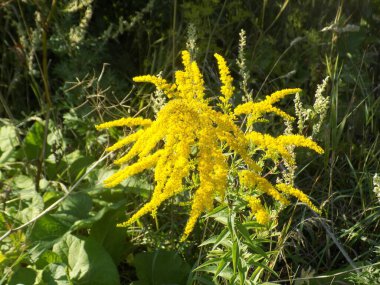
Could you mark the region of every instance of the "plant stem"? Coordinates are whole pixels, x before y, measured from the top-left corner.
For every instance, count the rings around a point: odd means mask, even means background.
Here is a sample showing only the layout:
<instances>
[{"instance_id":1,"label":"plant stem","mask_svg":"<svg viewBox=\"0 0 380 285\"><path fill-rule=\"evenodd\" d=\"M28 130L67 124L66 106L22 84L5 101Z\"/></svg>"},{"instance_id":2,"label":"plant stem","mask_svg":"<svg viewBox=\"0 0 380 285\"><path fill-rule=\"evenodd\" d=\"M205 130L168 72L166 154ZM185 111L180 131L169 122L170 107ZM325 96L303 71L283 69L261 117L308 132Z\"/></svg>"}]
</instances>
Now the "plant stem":
<instances>
[{"instance_id":1,"label":"plant stem","mask_svg":"<svg viewBox=\"0 0 380 285\"><path fill-rule=\"evenodd\" d=\"M52 5L47 18L43 25L42 40L42 77L44 88L44 92L46 103L45 108L45 119L44 136L42 148L37 164L37 171L35 179L35 190L39 193L39 180L40 182L43 167L46 149L48 130L50 116L52 105L51 95L49 86L48 73L48 59L47 40L47 36L49 25L56 7L56 0L52 0Z\"/></svg>"}]
</instances>

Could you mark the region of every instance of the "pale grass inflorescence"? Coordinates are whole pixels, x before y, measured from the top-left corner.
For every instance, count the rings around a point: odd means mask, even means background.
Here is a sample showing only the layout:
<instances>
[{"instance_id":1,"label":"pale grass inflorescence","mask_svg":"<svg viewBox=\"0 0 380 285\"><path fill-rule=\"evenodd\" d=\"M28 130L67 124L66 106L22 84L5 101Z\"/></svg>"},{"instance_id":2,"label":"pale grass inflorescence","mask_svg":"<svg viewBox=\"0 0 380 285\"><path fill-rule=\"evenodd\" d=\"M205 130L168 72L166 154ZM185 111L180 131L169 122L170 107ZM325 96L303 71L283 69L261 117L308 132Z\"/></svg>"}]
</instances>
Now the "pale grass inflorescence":
<instances>
[{"instance_id":1,"label":"pale grass inflorescence","mask_svg":"<svg viewBox=\"0 0 380 285\"><path fill-rule=\"evenodd\" d=\"M263 121L265 113L273 113L288 121L294 121L293 117L273 105L286 96L300 92L298 88L281 90L267 96L263 101L257 102L250 101L233 108L230 102L234 92L233 80L226 62L221 55L215 54L219 69L221 84L219 103L216 107L212 107L209 100L205 98L204 80L196 62L192 60L189 51L182 51L182 59L184 70L175 71L175 83L171 84L159 76L148 75L135 77L133 81L151 83L168 97L168 101L158 112L155 121L139 117L133 118L125 118L97 125L97 130L113 127L125 126L137 130L106 149L109 151L115 151L129 144L135 143L127 153L114 162L119 165L126 165L104 181L105 187L113 187L130 177L149 169L154 168L155 187L151 199L128 220L118 226L129 226L144 215L150 213L155 216L158 208L163 202L186 190L186 177L196 174L199 178L199 185L192 195L190 215L184 230L182 240L186 239L191 232L200 216L213 208L215 198L219 197L222 202L229 186L228 178L231 173L231 153L243 161L237 177L244 192L244 197L258 223L265 224L271 219L259 196L265 193L283 205L288 205L290 196L296 197L316 212L321 212L303 192L288 184L281 183L273 184L263 176L262 164L253 159L254 154L264 153L262 160L270 159L278 163L281 159L289 165L296 165L292 151L293 147L306 147L321 154L324 150L309 138L299 135L286 134L277 137L253 131L252 124ZM247 116L245 130L238 126L242 116ZM136 158L135 163L129 163Z\"/></svg>"},{"instance_id":2,"label":"pale grass inflorescence","mask_svg":"<svg viewBox=\"0 0 380 285\"><path fill-rule=\"evenodd\" d=\"M378 199L380 203L380 175L379 175L376 173L373 177L373 191Z\"/></svg>"}]
</instances>

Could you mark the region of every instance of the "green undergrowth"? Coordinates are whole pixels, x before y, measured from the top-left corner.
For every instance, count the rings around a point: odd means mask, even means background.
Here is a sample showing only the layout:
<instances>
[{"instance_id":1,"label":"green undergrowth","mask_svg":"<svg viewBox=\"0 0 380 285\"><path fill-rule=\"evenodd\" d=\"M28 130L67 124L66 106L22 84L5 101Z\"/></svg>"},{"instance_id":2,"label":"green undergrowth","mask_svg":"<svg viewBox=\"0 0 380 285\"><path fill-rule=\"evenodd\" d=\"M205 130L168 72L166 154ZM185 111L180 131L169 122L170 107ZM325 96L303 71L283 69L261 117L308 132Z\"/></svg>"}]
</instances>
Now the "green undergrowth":
<instances>
[{"instance_id":1,"label":"green undergrowth","mask_svg":"<svg viewBox=\"0 0 380 285\"><path fill-rule=\"evenodd\" d=\"M230 1L21 1L2 1L0 8L0 284L314 284L377 284L379 276L379 231L380 203L374 176L380 172L380 140L379 35L380 1L364 1ZM286 208L277 222L265 228L239 213L246 211L243 201L231 195L228 207L218 207L202 218L187 242L178 242L188 215L176 200L163 206L155 219L148 215L127 229L115 227L143 205L150 197L154 180L150 173L131 178L114 188L104 189L102 181L117 170L111 164L114 154L103 153L103 149L125 134L122 130L111 129L107 135L95 130L94 125L117 118L139 115L154 119L156 104L151 86L134 87L131 78L143 74L162 74L162 78L171 78L180 65L180 49L193 49L213 100L219 87L217 69L211 55L217 51L227 59L237 91L234 107L247 97L258 101L277 89L302 87L302 106L312 114L316 87L329 77L324 95L329 98L329 111L315 139L326 151L321 157L298 151L295 181L322 210L320 217L299 204ZM245 52L246 84L237 88L244 78L241 64L232 61L239 57L239 34L243 28L246 34ZM257 129L277 135L282 122L270 116L271 124L261 124ZM299 131L309 137L317 120L311 115L308 121ZM281 107L296 116L291 99L281 102Z\"/></svg>"}]
</instances>

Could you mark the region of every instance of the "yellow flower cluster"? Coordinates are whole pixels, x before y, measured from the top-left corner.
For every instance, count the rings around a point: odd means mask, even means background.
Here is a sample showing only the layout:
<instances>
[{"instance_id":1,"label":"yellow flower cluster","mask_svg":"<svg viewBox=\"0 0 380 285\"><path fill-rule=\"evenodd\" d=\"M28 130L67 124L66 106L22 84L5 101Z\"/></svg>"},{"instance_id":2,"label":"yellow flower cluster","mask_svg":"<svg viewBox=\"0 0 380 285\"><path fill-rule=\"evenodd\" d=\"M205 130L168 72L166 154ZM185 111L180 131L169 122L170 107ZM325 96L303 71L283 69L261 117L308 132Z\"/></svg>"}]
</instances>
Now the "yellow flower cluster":
<instances>
[{"instance_id":1,"label":"yellow flower cluster","mask_svg":"<svg viewBox=\"0 0 380 285\"><path fill-rule=\"evenodd\" d=\"M255 215L257 222L264 225L268 223L270 219L268 212L265 209L262 205L260 199L255 197L249 196L251 197L247 197L246 200L247 201L253 215L254 214Z\"/></svg>"},{"instance_id":2,"label":"yellow flower cluster","mask_svg":"<svg viewBox=\"0 0 380 285\"><path fill-rule=\"evenodd\" d=\"M222 103L222 107L223 107L225 111L228 111L230 106L229 101L233 95L234 89L233 85L232 84L233 79L231 76L225 60L222 56L216 53L215 52L214 56L217 60L220 75L220 79L223 85L221 87L221 92L222 96L219 97Z\"/></svg>"},{"instance_id":3,"label":"yellow flower cluster","mask_svg":"<svg viewBox=\"0 0 380 285\"><path fill-rule=\"evenodd\" d=\"M295 188L289 185L281 183L274 186L266 179L253 172L246 170L242 170L239 174L240 183L245 187L254 189L262 192L270 196L275 200L286 206L289 202L279 191L285 194L293 196L297 198L304 203L309 206L309 208L318 213L320 213L320 211L301 190ZM247 202L248 202L252 212L256 217L257 222L262 223L259 221L266 221L262 219L262 214L257 211L264 209L259 199L251 196L246 198ZM258 217L257 214L261 214L261 217ZM255 207L251 204L254 203ZM252 203L252 199L255 201Z\"/></svg>"},{"instance_id":4,"label":"yellow flower cluster","mask_svg":"<svg viewBox=\"0 0 380 285\"><path fill-rule=\"evenodd\" d=\"M133 78L134 81L137 82L149 82L154 84L155 85L157 89L162 91L169 97L167 98L172 98L174 92L176 88L176 85L174 84L170 84L164 79L157 76L150 75L146 75L144 76L138 76Z\"/></svg>"},{"instance_id":5,"label":"yellow flower cluster","mask_svg":"<svg viewBox=\"0 0 380 285\"><path fill-rule=\"evenodd\" d=\"M291 166L295 164L294 158L292 154L287 147L290 146L301 147L305 147L313 150L320 154L323 154L323 149L310 139L305 137L301 135L282 135L275 138L267 134L263 134L255 131L250 131L246 136L249 141L250 141L260 149L265 151L267 157L275 161L278 159L280 154Z\"/></svg>"},{"instance_id":6,"label":"yellow flower cluster","mask_svg":"<svg viewBox=\"0 0 380 285\"><path fill-rule=\"evenodd\" d=\"M297 198L302 202L309 206L312 210L319 214L322 212L314 205L312 203L305 193L304 193L300 190L293 187L292 186L281 183L276 185L276 188L282 192L293 196Z\"/></svg>"},{"instance_id":7,"label":"yellow flower cluster","mask_svg":"<svg viewBox=\"0 0 380 285\"><path fill-rule=\"evenodd\" d=\"M271 112L276 114L288 121L292 121L295 119L283 111L273 106L274 103L276 103L283 98L288 95L297 93L302 91L298 88L293 89L285 89L275 92L268 96L262 101L258 102L248 102L238 106L235 108L234 113L236 115L246 114L249 115L249 126L256 122L260 120L265 113L269 113Z\"/></svg>"},{"instance_id":8,"label":"yellow flower cluster","mask_svg":"<svg viewBox=\"0 0 380 285\"><path fill-rule=\"evenodd\" d=\"M134 142L126 154L117 159L115 164L127 164L104 181L105 187L114 187L126 179L147 169L154 168L155 187L151 199L128 220L118 226L129 226L145 214L156 215L158 207L165 201L183 191L185 178L192 172L198 173L200 184L192 196L190 215L182 239L186 239L193 229L198 218L205 212L212 208L216 196L224 197L228 184L229 165L224 149L241 158L245 165L246 170L240 173L240 183L248 188L255 188L271 196L284 205L289 202L276 188L285 193L295 196L312 208L312 204L293 188L275 187L267 180L260 175L262 169L253 159L249 149L252 144L257 148L291 159L286 147L291 145L308 147L320 153L320 147L312 141L301 136L282 136L275 138L255 132L244 133L238 126L230 114L217 111L205 99L204 81L196 62L191 60L190 53L183 50L182 57L184 69L175 72L175 83L171 84L157 76L148 75L135 77L133 81L152 83L171 99L159 111L155 121L141 118L125 118L97 125L97 129L126 126L135 127L135 131L106 149L108 151L114 151ZM235 115L248 114L256 120L269 111L288 119L292 117L272 105L285 96L300 91L300 89L286 89L274 93L261 102L255 103L249 102L237 107L234 112ZM216 54L222 84L220 100L226 105L233 94L232 77L225 61L221 56ZM258 222L267 223L269 216L258 198L248 197L247 201Z\"/></svg>"}]
</instances>

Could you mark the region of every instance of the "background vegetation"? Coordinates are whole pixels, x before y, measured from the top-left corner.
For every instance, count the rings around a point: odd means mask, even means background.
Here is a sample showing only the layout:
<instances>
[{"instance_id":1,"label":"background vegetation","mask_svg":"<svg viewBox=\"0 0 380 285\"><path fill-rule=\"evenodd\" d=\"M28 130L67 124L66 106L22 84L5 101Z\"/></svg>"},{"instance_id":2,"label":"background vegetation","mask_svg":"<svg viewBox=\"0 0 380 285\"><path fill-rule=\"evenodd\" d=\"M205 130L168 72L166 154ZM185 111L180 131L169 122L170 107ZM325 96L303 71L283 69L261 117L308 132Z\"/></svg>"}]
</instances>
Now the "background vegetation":
<instances>
[{"instance_id":1,"label":"background vegetation","mask_svg":"<svg viewBox=\"0 0 380 285\"><path fill-rule=\"evenodd\" d=\"M304 90L302 99L305 105L312 105L316 87L326 76L330 77L326 93L330 99L330 109L318 139L326 154L317 158L303 154L296 176L297 185L324 208L320 218L303 207L288 207L282 214L277 227L270 229L270 237L281 237L275 242L261 241L254 227L248 234L243 229L230 239L249 239L248 248L238 250L238 257L244 261L247 251L260 252L251 242L256 240L265 251L277 251L276 258L267 263L266 273L252 282L269 281L273 283L316 284L379 284L380 272L378 247L380 243L379 225L380 203L373 177L380 172L380 36L378 30L380 23L380 0L353 1L290 1L286 0L260 1L222 0L172 1L98 1L94 0L34 1L9 0L0 2L0 119L0 231L1 237L0 268L0 284L139 284L232 284L225 270L228 258L236 248L218 247L224 238L218 234L220 220L230 224L229 213L220 208L202 221L186 243L178 243L186 217L185 210L175 205L165 205L158 216L158 224L148 216L126 231L115 227L116 223L140 207L149 196L152 189L151 177L140 175L113 189L104 189L100 182L112 171L108 156L101 156L105 145L119 137L122 133L113 130L109 135L95 131L94 124L118 117L139 114L154 117L150 86L135 89L131 80L136 75L162 73L165 78L171 78L179 63L179 51L186 48L189 24L194 24L197 41L197 58L208 86L217 87L217 68L212 58L214 51L222 54L231 64L232 76L239 79L239 70L233 60L238 58L239 32L243 28L247 33L246 61L250 76L247 86L256 100L280 88L300 87ZM206 270L190 271L211 259L217 265ZM247 275L252 276L255 267L247 267ZM205 243L205 235L217 237ZM304 128L303 133L310 136L310 129ZM277 122L270 126L275 130Z\"/></svg>"}]
</instances>

